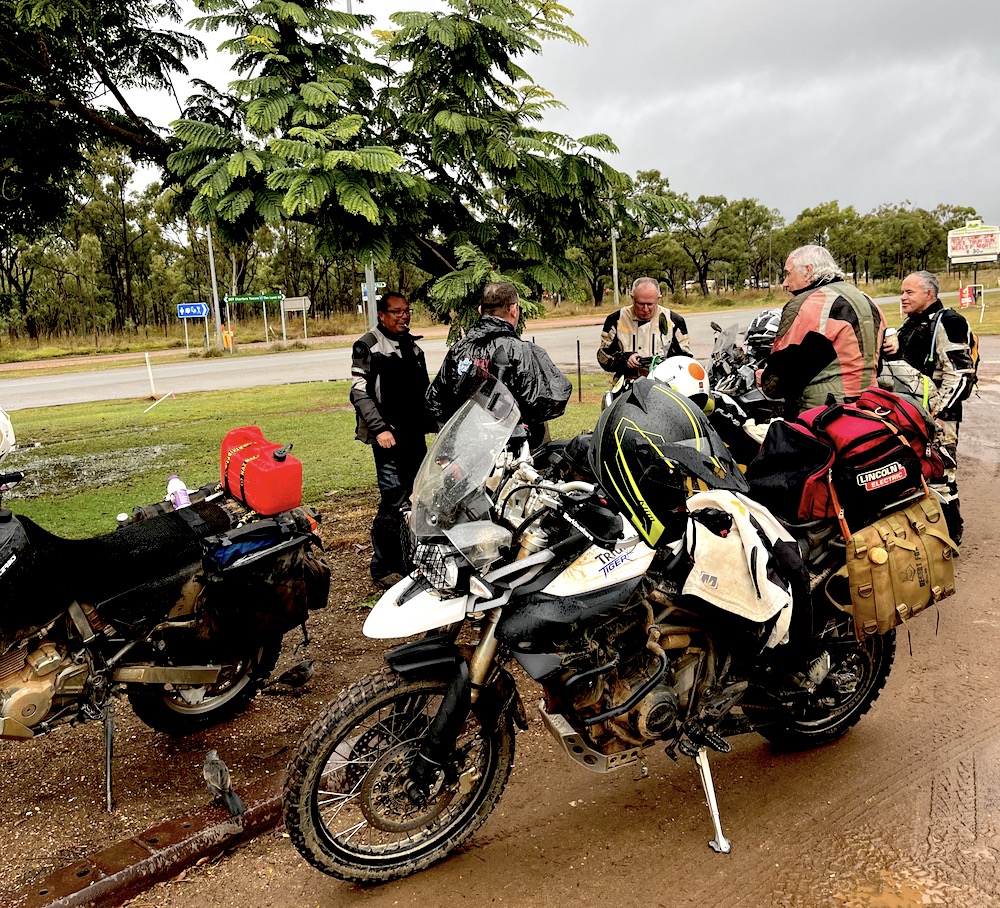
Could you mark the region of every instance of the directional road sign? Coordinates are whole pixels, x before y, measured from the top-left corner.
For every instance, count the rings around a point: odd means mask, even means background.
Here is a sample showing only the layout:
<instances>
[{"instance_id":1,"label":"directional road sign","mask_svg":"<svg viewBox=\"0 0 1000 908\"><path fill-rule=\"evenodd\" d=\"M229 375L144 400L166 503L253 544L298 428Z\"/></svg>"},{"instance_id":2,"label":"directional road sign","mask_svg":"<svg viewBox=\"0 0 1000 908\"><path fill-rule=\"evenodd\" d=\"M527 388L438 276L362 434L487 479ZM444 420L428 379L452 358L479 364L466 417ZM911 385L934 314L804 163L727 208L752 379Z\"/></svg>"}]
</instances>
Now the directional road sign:
<instances>
[{"instance_id":1,"label":"directional road sign","mask_svg":"<svg viewBox=\"0 0 1000 908\"><path fill-rule=\"evenodd\" d=\"M210 310L206 302L196 302L198 303L177 304L177 317L181 319L192 318L207 318Z\"/></svg>"},{"instance_id":2,"label":"directional road sign","mask_svg":"<svg viewBox=\"0 0 1000 908\"><path fill-rule=\"evenodd\" d=\"M256 302L279 302L285 298L283 293L270 293L268 294L259 294L227 295L224 302L231 303Z\"/></svg>"}]
</instances>

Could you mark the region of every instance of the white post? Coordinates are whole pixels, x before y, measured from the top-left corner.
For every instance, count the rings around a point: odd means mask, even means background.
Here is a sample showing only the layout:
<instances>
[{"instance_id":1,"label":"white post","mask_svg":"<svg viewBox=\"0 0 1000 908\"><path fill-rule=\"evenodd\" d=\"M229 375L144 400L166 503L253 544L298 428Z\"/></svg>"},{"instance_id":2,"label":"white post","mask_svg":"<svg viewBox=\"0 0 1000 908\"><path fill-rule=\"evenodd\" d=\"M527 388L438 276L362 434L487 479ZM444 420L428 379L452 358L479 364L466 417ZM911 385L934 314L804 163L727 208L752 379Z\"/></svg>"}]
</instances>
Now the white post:
<instances>
[{"instance_id":1,"label":"white post","mask_svg":"<svg viewBox=\"0 0 1000 908\"><path fill-rule=\"evenodd\" d=\"M269 348L269 336L267 320L266 313L266 301L262 301L262 307L264 324L265 334L265 342L266 348Z\"/></svg>"},{"instance_id":2,"label":"white post","mask_svg":"<svg viewBox=\"0 0 1000 908\"><path fill-rule=\"evenodd\" d=\"M287 346L286 327L285 311L284 307L283 302L279 302L279 307L281 314L282 336L283 342L283 346Z\"/></svg>"},{"instance_id":3,"label":"white post","mask_svg":"<svg viewBox=\"0 0 1000 908\"><path fill-rule=\"evenodd\" d=\"M156 395L149 353L145 352L145 358L150 386L151 397L155 399Z\"/></svg>"},{"instance_id":4,"label":"white post","mask_svg":"<svg viewBox=\"0 0 1000 908\"><path fill-rule=\"evenodd\" d=\"M189 338L188 331L188 318L182 319L184 325L185 341L186 350L187 354L190 354Z\"/></svg>"},{"instance_id":5,"label":"white post","mask_svg":"<svg viewBox=\"0 0 1000 908\"><path fill-rule=\"evenodd\" d=\"M209 258L212 286L215 319L218 338L218 343L220 351L224 349L222 333L220 307L216 274L212 238L211 227L209 223L207 230Z\"/></svg>"},{"instance_id":6,"label":"white post","mask_svg":"<svg viewBox=\"0 0 1000 908\"><path fill-rule=\"evenodd\" d=\"M306 310L304 306L302 311L303 319L303 323L304 341L307 340L307 327Z\"/></svg>"}]
</instances>

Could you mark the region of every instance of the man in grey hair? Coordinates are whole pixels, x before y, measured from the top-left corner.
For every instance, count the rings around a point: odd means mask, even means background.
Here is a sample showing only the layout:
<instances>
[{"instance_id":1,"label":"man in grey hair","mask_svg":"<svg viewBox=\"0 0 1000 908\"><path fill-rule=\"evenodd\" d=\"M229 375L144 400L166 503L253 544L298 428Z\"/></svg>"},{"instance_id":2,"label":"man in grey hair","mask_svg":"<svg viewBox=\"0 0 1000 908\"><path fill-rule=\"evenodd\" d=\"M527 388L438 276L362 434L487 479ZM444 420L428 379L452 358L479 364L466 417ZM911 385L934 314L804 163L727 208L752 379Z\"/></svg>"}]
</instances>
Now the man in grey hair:
<instances>
[{"instance_id":1,"label":"man in grey hair","mask_svg":"<svg viewBox=\"0 0 1000 908\"><path fill-rule=\"evenodd\" d=\"M943 508L950 534L956 543L962 542L963 522L960 514L956 472L958 433L963 414L962 402L972 393L974 370L971 350L972 336L969 324L958 311L944 307L939 298L939 280L932 272L919 271L910 274L903 280L901 290L901 306L906 317L897 334L898 352L887 355L887 359L900 359L931 381L937 390L938 397L932 413L943 435L943 446L947 469L944 483L934 487L944 501Z\"/></svg>"},{"instance_id":2,"label":"man in grey hair","mask_svg":"<svg viewBox=\"0 0 1000 908\"><path fill-rule=\"evenodd\" d=\"M608 316L605 322L597 355L598 362L604 370L633 379L647 373L640 360L660 353L664 356L691 355L686 323L682 316L659 304L661 296L659 281L650 277L639 277L633 282L631 290L632 303ZM665 316L666 332L661 332L660 314Z\"/></svg>"},{"instance_id":3,"label":"man in grey hair","mask_svg":"<svg viewBox=\"0 0 1000 908\"><path fill-rule=\"evenodd\" d=\"M769 397L785 399L785 416L792 417L809 408L826 404L831 396L835 402L853 401L868 387L876 387L880 353L885 329L885 317L869 297L846 280L827 248L816 245L805 245L794 250L788 255L785 265L783 286L793 297L784 307L774 344L761 378L761 388Z\"/></svg>"}]
</instances>

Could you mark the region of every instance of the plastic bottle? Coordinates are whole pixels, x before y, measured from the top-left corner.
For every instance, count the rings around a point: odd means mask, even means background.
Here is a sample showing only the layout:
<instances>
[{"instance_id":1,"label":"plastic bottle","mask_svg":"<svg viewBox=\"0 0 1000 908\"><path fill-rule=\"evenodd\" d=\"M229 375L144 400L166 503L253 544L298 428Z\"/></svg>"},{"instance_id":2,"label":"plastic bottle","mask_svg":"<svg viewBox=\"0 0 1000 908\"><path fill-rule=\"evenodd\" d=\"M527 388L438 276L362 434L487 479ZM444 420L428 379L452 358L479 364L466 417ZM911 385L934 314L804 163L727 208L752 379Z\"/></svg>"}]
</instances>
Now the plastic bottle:
<instances>
[{"instance_id":1,"label":"plastic bottle","mask_svg":"<svg viewBox=\"0 0 1000 908\"><path fill-rule=\"evenodd\" d=\"M191 503L187 487L181 479L175 474L168 477L167 488L167 499L171 501L175 510L188 506Z\"/></svg>"}]
</instances>

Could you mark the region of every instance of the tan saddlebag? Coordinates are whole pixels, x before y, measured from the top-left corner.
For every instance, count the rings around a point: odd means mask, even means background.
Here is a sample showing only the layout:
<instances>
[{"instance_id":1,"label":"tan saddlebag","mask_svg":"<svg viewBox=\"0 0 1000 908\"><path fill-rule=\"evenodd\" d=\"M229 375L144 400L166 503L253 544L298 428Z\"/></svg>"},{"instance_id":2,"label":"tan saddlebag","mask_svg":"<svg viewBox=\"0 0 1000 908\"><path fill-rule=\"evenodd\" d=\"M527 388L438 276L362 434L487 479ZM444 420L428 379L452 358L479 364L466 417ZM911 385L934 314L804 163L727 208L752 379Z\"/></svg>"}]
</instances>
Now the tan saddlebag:
<instances>
[{"instance_id":1,"label":"tan saddlebag","mask_svg":"<svg viewBox=\"0 0 1000 908\"><path fill-rule=\"evenodd\" d=\"M948 534L945 519L935 498L928 496L904 509L892 513L852 534L848 541L846 558L856 633L859 640L876 633L883 634L935 603L955 593L954 556L958 549Z\"/></svg>"}]
</instances>

